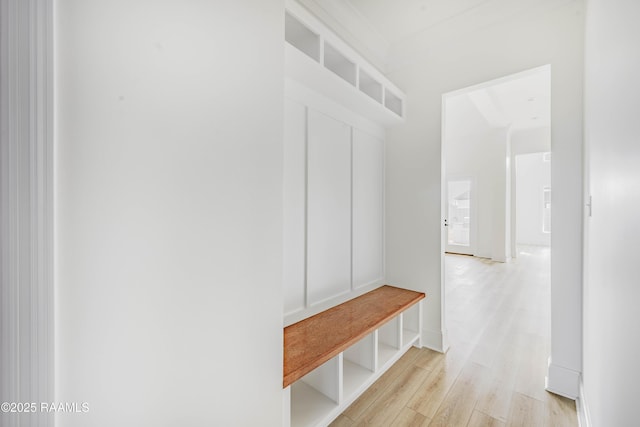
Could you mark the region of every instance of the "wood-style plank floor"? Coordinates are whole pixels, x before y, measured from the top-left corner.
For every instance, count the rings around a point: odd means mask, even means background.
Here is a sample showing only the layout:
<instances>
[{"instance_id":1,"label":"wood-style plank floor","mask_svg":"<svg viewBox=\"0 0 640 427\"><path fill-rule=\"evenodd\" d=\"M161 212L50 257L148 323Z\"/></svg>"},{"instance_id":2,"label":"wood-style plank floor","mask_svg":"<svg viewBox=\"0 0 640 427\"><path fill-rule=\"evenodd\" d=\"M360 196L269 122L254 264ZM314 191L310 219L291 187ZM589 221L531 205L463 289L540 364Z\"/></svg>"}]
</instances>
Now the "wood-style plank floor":
<instances>
[{"instance_id":1,"label":"wood-style plank floor","mask_svg":"<svg viewBox=\"0 0 640 427\"><path fill-rule=\"evenodd\" d=\"M578 425L574 401L544 391L544 381L549 351L549 249L537 247L520 247L518 259L502 264L479 258L457 255L446 255L446 312L450 343L450 350L445 355L428 349L412 348L337 419L331 425L335 427L368 426L422 426L471 427L494 426L538 426L561 427Z\"/></svg>"}]
</instances>

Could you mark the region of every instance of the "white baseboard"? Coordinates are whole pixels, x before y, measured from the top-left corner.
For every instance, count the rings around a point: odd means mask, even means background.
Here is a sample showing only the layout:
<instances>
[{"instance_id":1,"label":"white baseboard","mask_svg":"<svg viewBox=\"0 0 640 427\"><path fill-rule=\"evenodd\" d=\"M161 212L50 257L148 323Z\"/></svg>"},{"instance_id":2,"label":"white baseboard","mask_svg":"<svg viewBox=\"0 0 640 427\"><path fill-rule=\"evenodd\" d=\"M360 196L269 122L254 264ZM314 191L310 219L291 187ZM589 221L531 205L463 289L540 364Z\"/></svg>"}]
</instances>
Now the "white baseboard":
<instances>
[{"instance_id":1,"label":"white baseboard","mask_svg":"<svg viewBox=\"0 0 640 427\"><path fill-rule=\"evenodd\" d=\"M289 384L283 391L283 422L282 427L291 427L291 387Z\"/></svg>"},{"instance_id":2,"label":"white baseboard","mask_svg":"<svg viewBox=\"0 0 640 427\"><path fill-rule=\"evenodd\" d=\"M554 364L553 364L549 358L548 372L545 382L545 387L547 391L575 400L579 395L580 372Z\"/></svg>"},{"instance_id":3,"label":"white baseboard","mask_svg":"<svg viewBox=\"0 0 640 427\"><path fill-rule=\"evenodd\" d=\"M579 427L591 427L590 417L587 402L585 395L583 382L581 378L579 389L579 396L576 402L576 406L578 418Z\"/></svg>"},{"instance_id":4,"label":"white baseboard","mask_svg":"<svg viewBox=\"0 0 640 427\"><path fill-rule=\"evenodd\" d=\"M449 346L448 342L445 337L442 331L438 331L428 330L423 329L422 334L422 346L439 352L444 353L448 350Z\"/></svg>"}]
</instances>

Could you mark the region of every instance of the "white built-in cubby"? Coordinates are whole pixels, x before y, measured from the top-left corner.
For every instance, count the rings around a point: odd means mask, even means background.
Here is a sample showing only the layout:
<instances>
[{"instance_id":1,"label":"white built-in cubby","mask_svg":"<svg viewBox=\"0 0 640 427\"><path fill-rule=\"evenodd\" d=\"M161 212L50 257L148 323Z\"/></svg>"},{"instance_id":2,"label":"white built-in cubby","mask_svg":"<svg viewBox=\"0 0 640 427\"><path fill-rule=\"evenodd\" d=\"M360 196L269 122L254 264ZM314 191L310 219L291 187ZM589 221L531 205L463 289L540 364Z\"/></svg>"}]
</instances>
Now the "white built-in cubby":
<instances>
[{"instance_id":1,"label":"white built-in cubby","mask_svg":"<svg viewBox=\"0 0 640 427\"><path fill-rule=\"evenodd\" d=\"M421 312L419 306L416 305L411 307L404 312L402 316L402 345L405 346L409 345L419 339L421 328Z\"/></svg>"},{"instance_id":2,"label":"white built-in cubby","mask_svg":"<svg viewBox=\"0 0 640 427\"><path fill-rule=\"evenodd\" d=\"M387 323L377 330L378 336L377 350L378 356L378 364L381 366L386 366L391 363L394 357L401 347L401 334L400 315Z\"/></svg>"},{"instance_id":3,"label":"white built-in cubby","mask_svg":"<svg viewBox=\"0 0 640 427\"><path fill-rule=\"evenodd\" d=\"M404 94L380 72L295 0L285 0L285 73L283 207L284 228L283 239L283 274L285 345L283 416L285 426L306 427L328 425L384 373L413 345L420 346L421 302L414 291L400 290L400 294L413 293L411 302L400 306L388 301L379 305L360 304L368 309L360 316L352 315L336 323L331 316L330 327L307 337L287 340L287 332L307 321L315 321L324 313L378 291L386 292L384 260L385 153L384 128L403 122L406 112ZM330 342L335 336L342 343L323 353L310 350L307 346ZM352 325L359 319L370 320L370 314L378 319L356 334ZM292 369L287 355L307 355L311 359ZM339 331L355 333L343 341Z\"/></svg>"},{"instance_id":4,"label":"white built-in cubby","mask_svg":"<svg viewBox=\"0 0 640 427\"><path fill-rule=\"evenodd\" d=\"M285 27L285 70L287 77L293 79L331 99L339 102L349 109L372 121L385 125L401 123L405 116L405 96L397 87L357 52L348 45L301 5L292 0L286 2Z\"/></svg>"},{"instance_id":5,"label":"white built-in cubby","mask_svg":"<svg viewBox=\"0 0 640 427\"><path fill-rule=\"evenodd\" d=\"M340 408L339 403L342 399L342 391L341 379L343 371L343 353L341 353L291 385L291 401L290 408L291 426L318 426L326 423L328 414L333 414Z\"/></svg>"},{"instance_id":6,"label":"white built-in cubby","mask_svg":"<svg viewBox=\"0 0 640 427\"><path fill-rule=\"evenodd\" d=\"M345 396L352 396L362 391L363 385L368 383L375 375L377 363L375 348L377 338L375 332L366 336L343 352L343 390Z\"/></svg>"}]
</instances>

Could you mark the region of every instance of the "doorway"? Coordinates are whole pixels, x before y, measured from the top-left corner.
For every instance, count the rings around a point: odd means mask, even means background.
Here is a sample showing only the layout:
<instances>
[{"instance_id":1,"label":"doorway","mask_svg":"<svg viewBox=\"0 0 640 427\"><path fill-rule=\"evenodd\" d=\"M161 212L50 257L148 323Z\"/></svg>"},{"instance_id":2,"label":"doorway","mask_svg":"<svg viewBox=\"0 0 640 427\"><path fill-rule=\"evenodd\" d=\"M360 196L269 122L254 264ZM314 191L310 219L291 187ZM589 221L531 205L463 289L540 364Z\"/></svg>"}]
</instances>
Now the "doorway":
<instances>
[{"instance_id":1,"label":"doorway","mask_svg":"<svg viewBox=\"0 0 640 427\"><path fill-rule=\"evenodd\" d=\"M443 332L448 335L447 318L452 316L447 300L447 271L451 272L446 263L446 253L470 255L498 269L509 269L520 255L518 235L518 218L516 207L518 198L516 172L522 155L534 153L549 161L551 149L551 89L550 66L547 65L445 94L442 98L442 201L443 226L441 235L442 245ZM540 224L536 228L543 240L549 236L550 226L549 220L551 187L547 181L534 196L540 201L540 212L536 211L536 218L540 217ZM548 270L550 257L547 244L546 269ZM454 337L446 337L444 342L455 342ZM469 277L464 283L473 283L475 278ZM525 249L523 257L532 252Z\"/></svg>"}]
</instances>

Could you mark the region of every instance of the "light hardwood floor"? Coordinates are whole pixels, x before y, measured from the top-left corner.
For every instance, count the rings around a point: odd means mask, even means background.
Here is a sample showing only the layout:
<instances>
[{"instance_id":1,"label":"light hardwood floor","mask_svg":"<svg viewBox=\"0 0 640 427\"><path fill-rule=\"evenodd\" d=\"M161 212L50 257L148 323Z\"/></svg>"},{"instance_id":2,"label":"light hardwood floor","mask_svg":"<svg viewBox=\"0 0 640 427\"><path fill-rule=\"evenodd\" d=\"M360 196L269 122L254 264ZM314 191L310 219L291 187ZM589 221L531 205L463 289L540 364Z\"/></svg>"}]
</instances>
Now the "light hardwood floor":
<instances>
[{"instance_id":1,"label":"light hardwood floor","mask_svg":"<svg viewBox=\"0 0 640 427\"><path fill-rule=\"evenodd\" d=\"M450 339L450 349L445 355L428 349L412 348L337 419L331 425L335 427L345 427L366 425L383 426L436 426L459 427L504 426L546 426L553 427L578 426L574 401L544 391L544 384L549 346L549 250L537 247L522 247L516 260L508 263L495 263L485 259L458 255L446 255L446 313Z\"/></svg>"}]
</instances>

